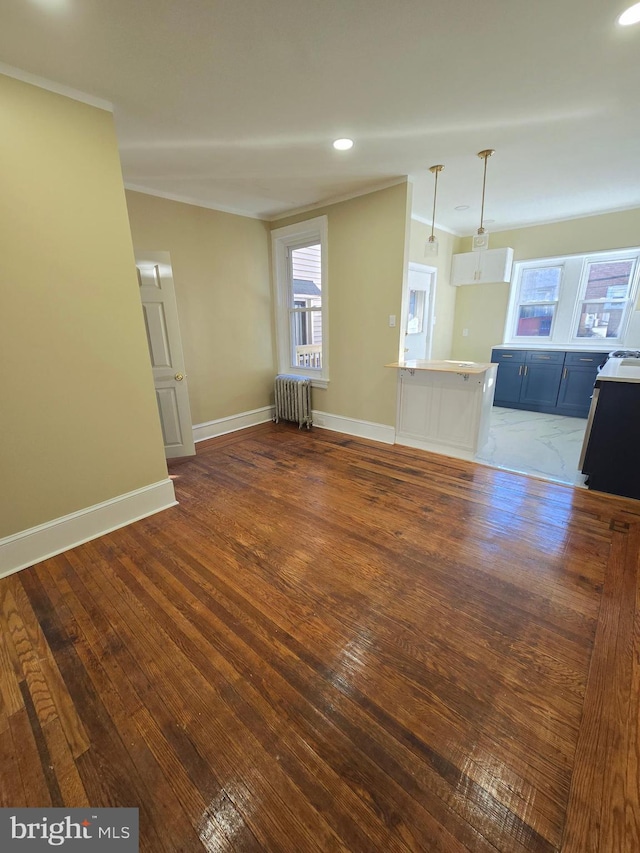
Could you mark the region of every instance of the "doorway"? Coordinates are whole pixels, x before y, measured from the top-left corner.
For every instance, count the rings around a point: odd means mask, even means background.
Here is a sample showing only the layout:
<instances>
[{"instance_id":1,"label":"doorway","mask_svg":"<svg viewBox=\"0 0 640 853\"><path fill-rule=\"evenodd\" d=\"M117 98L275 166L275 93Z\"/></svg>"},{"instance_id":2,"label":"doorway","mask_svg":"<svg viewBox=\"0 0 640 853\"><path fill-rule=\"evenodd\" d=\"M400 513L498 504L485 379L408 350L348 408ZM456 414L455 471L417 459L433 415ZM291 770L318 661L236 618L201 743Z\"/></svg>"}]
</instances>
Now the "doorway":
<instances>
[{"instance_id":1,"label":"doorway","mask_svg":"<svg viewBox=\"0 0 640 853\"><path fill-rule=\"evenodd\" d=\"M427 360L431 358L434 316L434 306L437 269L433 267L417 263L409 263L402 303L402 332L400 338L400 360Z\"/></svg>"}]
</instances>

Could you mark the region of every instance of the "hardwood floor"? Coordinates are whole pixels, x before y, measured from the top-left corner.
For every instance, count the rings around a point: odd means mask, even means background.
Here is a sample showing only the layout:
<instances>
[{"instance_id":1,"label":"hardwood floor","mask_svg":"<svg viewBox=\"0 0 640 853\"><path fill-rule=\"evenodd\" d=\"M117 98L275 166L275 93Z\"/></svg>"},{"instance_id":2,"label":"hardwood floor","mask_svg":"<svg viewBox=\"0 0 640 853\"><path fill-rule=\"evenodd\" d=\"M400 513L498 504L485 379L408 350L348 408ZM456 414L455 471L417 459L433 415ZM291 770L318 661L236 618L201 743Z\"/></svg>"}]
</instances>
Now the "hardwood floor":
<instances>
[{"instance_id":1,"label":"hardwood floor","mask_svg":"<svg viewBox=\"0 0 640 853\"><path fill-rule=\"evenodd\" d=\"M640 708L640 503L603 496L458 461L328 433L270 424L199 445L198 457L171 468L180 505L0 581L0 806L136 806L140 808L141 851L467 851L621 853L640 850L639 816Z\"/></svg>"}]
</instances>

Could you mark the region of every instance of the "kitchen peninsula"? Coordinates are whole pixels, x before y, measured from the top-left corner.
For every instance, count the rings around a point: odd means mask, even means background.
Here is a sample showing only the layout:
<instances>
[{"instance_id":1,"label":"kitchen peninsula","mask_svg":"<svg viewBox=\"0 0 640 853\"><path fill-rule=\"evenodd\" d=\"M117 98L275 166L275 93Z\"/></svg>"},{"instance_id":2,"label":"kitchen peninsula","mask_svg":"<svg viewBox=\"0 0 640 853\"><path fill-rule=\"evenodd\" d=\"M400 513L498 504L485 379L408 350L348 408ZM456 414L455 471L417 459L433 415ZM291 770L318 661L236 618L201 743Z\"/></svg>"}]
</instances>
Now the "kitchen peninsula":
<instances>
[{"instance_id":1,"label":"kitchen peninsula","mask_svg":"<svg viewBox=\"0 0 640 853\"><path fill-rule=\"evenodd\" d=\"M409 360L385 365L398 370L398 382L396 443L470 460L484 447L488 438L491 409L493 402L497 369L497 364L447 360Z\"/></svg>"}]
</instances>

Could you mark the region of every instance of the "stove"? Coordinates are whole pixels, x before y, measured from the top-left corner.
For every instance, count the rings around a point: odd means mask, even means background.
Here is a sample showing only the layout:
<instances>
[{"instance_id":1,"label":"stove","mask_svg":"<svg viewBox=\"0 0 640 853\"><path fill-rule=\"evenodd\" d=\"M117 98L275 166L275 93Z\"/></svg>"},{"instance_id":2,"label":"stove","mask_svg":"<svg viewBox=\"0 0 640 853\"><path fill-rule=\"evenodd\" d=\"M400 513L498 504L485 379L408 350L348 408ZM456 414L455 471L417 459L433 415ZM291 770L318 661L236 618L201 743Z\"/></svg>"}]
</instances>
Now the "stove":
<instances>
[{"instance_id":1,"label":"stove","mask_svg":"<svg viewBox=\"0 0 640 853\"><path fill-rule=\"evenodd\" d=\"M640 350L615 350L617 351L610 352L608 358L636 358L640 359Z\"/></svg>"}]
</instances>

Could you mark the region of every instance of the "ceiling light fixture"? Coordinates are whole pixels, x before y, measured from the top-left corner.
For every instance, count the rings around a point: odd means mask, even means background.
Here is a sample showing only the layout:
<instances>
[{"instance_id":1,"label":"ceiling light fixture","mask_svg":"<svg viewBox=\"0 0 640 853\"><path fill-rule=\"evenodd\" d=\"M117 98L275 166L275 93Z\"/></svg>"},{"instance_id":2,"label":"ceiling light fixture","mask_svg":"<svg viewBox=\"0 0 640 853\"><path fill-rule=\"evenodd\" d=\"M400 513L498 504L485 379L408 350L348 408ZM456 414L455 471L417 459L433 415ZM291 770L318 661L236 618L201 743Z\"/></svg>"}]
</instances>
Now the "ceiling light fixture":
<instances>
[{"instance_id":1,"label":"ceiling light fixture","mask_svg":"<svg viewBox=\"0 0 640 853\"><path fill-rule=\"evenodd\" d=\"M628 26L640 22L640 3L637 3L629 8L618 17L618 23L623 26Z\"/></svg>"},{"instance_id":2,"label":"ceiling light fixture","mask_svg":"<svg viewBox=\"0 0 640 853\"><path fill-rule=\"evenodd\" d=\"M348 150L352 148L354 144L354 140L347 138L341 138L334 140L333 145L334 149L342 151Z\"/></svg>"},{"instance_id":3,"label":"ceiling light fixture","mask_svg":"<svg viewBox=\"0 0 640 853\"><path fill-rule=\"evenodd\" d=\"M474 251L483 250L488 248L488 234L483 226L484 220L484 211L487 167L488 158L495 153L495 149L487 149L482 151L478 152L478 157L484 160L484 168L482 194L481 210L480 227L478 228L477 235L473 235L472 248Z\"/></svg>"},{"instance_id":4,"label":"ceiling light fixture","mask_svg":"<svg viewBox=\"0 0 640 853\"><path fill-rule=\"evenodd\" d=\"M425 254L436 255L438 254L438 241L434 234L436 206L438 177L439 173L445 168L442 164L429 167L429 171L433 174L435 179L434 188L433 203L432 218L431 233L425 248Z\"/></svg>"}]
</instances>

